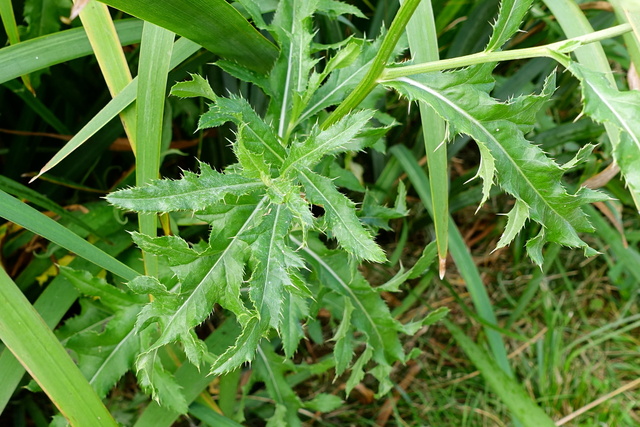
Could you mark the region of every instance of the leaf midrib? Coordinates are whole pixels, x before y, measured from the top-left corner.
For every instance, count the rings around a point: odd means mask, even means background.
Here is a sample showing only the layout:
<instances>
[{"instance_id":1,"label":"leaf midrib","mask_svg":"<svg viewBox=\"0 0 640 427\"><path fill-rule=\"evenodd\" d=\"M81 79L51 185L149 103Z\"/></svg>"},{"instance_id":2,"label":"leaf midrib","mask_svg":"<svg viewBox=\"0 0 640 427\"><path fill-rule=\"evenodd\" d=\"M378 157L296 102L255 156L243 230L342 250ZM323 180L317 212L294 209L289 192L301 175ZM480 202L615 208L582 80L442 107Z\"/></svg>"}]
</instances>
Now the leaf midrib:
<instances>
[{"instance_id":1,"label":"leaf midrib","mask_svg":"<svg viewBox=\"0 0 640 427\"><path fill-rule=\"evenodd\" d=\"M372 326L372 329L376 335L380 343L384 343L381 335L373 319L352 290L332 268L317 254L310 248L306 246L302 248L306 252L320 264L325 270L329 272L347 293L360 309L364 316ZM302 246L302 242L291 236L290 239L299 246Z\"/></svg>"},{"instance_id":2,"label":"leaf midrib","mask_svg":"<svg viewBox=\"0 0 640 427\"><path fill-rule=\"evenodd\" d=\"M402 81L413 86L423 90L431 94L449 105L469 120L479 126L489 138L495 142L495 143L506 156L522 178L538 197L544 205L572 229L574 228L569 221L554 208L550 205L538 190L531 182L511 156L485 126L477 119L459 107L445 96L430 88L406 77L401 77L395 80Z\"/></svg>"}]
</instances>

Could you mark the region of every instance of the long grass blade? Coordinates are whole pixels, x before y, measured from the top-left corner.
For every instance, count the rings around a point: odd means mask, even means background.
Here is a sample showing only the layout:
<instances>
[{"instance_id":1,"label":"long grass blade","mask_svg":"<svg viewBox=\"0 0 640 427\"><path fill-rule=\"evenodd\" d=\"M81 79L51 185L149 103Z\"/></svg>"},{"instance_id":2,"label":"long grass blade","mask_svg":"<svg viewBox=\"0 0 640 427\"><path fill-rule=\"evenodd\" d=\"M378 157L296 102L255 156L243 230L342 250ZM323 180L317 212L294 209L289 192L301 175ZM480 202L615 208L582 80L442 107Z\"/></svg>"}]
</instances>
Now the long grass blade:
<instances>
[{"instance_id":1,"label":"long grass blade","mask_svg":"<svg viewBox=\"0 0 640 427\"><path fill-rule=\"evenodd\" d=\"M450 252L459 272L465 281L478 315L488 323L496 325L497 321L491 302L476 266L457 227L449 215L449 232ZM418 164L413 155L407 148L401 145L396 145L390 150L402 166L407 174L422 202L431 215L433 211L429 187L429 180L424 171ZM493 329L485 328L485 332L490 346L497 363L504 372L511 376L511 368L507 356L507 352L501 335Z\"/></svg>"},{"instance_id":2,"label":"long grass blade","mask_svg":"<svg viewBox=\"0 0 640 427\"><path fill-rule=\"evenodd\" d=\"M10 44L14 45L20 42L20 38L13 8L11 0L0 0L0 16ZM29 75L20 76L26 88L32 93L35 93L31 83Z\"/></svg>"},{"instance_id":3,"label":"long grass blade","mask_svg":"<svg viewBox=\"0 0 640 427\"><path fill-rule=\"evenodd\" d=\"M137 95L138 79L137 77L128 85L97 114L59 151L54 156L38 173L34 180L54 167L76 149L113 119L117 114L134 101ZM170 64L170 69L174 68L198 50L200 46L186 39L182 38L175 42Z\"/></svg>"},{"instance_id":4,"label":"long grass blade","mask_svg":"<svg viewBox=\"0 0 640 427\"><path fill-rule=\"evenodd\" d=\"M258 72L265 73L269 71L278 54L277 48L251 25L234 7L224 0L165 0L160 2L153 0L101 0L106 4L174 32L195 42L225 59L231 60Z\"/></svg>"},{"instance_id":5,"label":"long grass blade","mask_svg":"<svg viewBox=\"0 0 640 427\"><path fill-rule=\"evenodd\" d=\"M445 122L425 102L419 102L422 130L426 153L433 209L433 219L435 228L439 262L439 275L443 279L445 271L448 246L449 184ZM437 34L431 2L424 0L418 6L407 26L407 33L412 56L416 63L435 61L439 59Z\"/></svg>"},{"instance_id":6,"label":"long grass blade","mask_svg":"<svg viewBox=\"0 0 640 427\"><path fill-rule=\"evenodd\" d=\"M508 408L518 419L524 427L554 427L555 423L531 398L521 386L512 378L503 372L490 357L459 328L444 318L442 321L456 341L482 374L486 382Z\"/></svg>"},{"instance_id":7,"label":"long grass blade","mask_svg":"<svg viewBox=\"0 0 640 427\"><path fill-rule=\"evenodd\" d=\"M29 230L67 249L113 273L127 280L131 280L139 275L136 271L91 244L60 224L31 207L23 203L4 192L0 190L0 216Z\"/></svg>"},{"instance_id":8,"label":"long grass blade","mask_svg":"<svg viewBox=\"0 0 640 427\"><path fill-rule=\"evenodd\" d=\"M91 1L84 6L79 15L93 49L99 65L112 97L114 97L119 93L131 82L132 78L127 61L119 41L115 27L108 10L107 6L96 1ZM128 106L119 114L131 145L135 151L136 133L136 119L135 106Z\"/></svg>"},{"instance_id":9,"label":"long grass blade","mask_svg":"<svg viewBox=\"0 0 640 427\"><path fill-rule=\"evenodd\" d=\"M3 269L0 269L0 304L3 308L0 312L0 338L22 364L73 426L118 426L99 398L50 329L46 325L30 303Z\"/></svg>"},{"instance_id":10,"label":"long grass blade","mask_svg":"<svg viewBox=\"0 0 640 427\"><path fill-rule=\"evenodd\" d=\"M138 143L136 147L136 185L141 186L158 177L160 164L164 108L166 92L167 78L175 35L171 32L146 21L143 31L138 76L139 80L137 98L137 132L136 139ZM153 237L157 236L157 215L153 213L140 213L139 220L141 233ZM153 255L143 252L146 275L157 276L158 270L157 258Z\"/></svg>"},{"instance_id":11,"label":"long grass blade","mask_svg":"<svg viewBox=\"0 0 640 427\"><path fill-rule=\"evenodd\" d=\"M33 305L50 329L56 327L78 297L78 291L64 276L58 275L48 285ZM98 242L96 246L112 256L116 256L131 245L131 240L129 235L125 233L111 235L114 225L119 226L113 219L113 209L93 209L88 215L92 217L92 223L110 234L110 244L103 242ZM0 355L0 400L0 413L4 410L25 372L23 368L15 358L12 353L5 349ZM100 272L101 268L81 258L76 258L68 265L74 269L87 271L91 274L96 275Z\"/></svg>"},{"instance_id":12,"label":"long grass blade","mask_svg":"<svg viewBox=\"0 0 640 427\"><path fill-rule=\"evenodd\" d=\"M83 28L76 28L25 41L0 49L0 83L4 83L10 80L53 65L92 54L93 50ZM121 45L127 45L141 42L142 22L136 19L126 19L114 23Z\"/></svg>"}]
</instances>

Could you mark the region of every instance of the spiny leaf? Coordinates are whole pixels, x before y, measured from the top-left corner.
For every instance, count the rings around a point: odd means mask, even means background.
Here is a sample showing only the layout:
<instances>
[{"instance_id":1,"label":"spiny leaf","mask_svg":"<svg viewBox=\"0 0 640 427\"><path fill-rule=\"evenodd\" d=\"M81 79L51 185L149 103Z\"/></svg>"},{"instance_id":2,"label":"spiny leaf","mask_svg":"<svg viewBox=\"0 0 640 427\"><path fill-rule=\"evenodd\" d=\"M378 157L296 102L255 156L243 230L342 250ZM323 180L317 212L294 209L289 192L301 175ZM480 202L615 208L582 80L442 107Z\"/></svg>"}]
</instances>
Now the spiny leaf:
<instances>
[{"instance_id":1,"label":"spiny leaf","mask_svg":"<svg viewBox=\"0 0 640 427\"><path fill-rule=\"evenodd\" d=\"M480 152L487 158L492 158L498 171L499 184L503 189L528 206L531 219L543 225L543 232L532 245L536 250L547 241L554 242L567 246L584 248L586 253L590 253L588 245L579 238L578 232L593 231L592 227L580 205L604 198L599 193L583 188L573 195L568 194L560 182L564 170L545 155L540 148L524 139L524 132L530 130L535 119L535 114L542 106L550 95L554 77L546 84L542 94L516 98L509 103L500 103L489 96L487 92L492 87L493 81L490 75L492 64L444 74L434 73L412 78L402 78L385 83L411 98L427 102L441 115L450 122L452 130L470 135L480 144L486 145L487 150ZM485 180L490 180L491 171L483 172ZM539 262L541 257L536 256L534 251L534 261Z\"/></svg>"},{"instance_id":2,"label":"spiny leaf","mask_svg":"<svg viewBox=\"0 0 640 427\"><path fill-rule=\"evenodd\" d=\"M154 322L160 323L161 335L148 349L152 350L173 341L179 341L184 345L187 356L196 365L202 364L205 352L201 342L194 335L192 329L203 321L210 314L214 304L217 303L234 313L241 324L247 322L250 315L240 298L240 287L243 281L244 267L247 257L247 244L242 238L243 234L261 221L266 212L264 201L255 206L252 212L233 223L226 224L228 233L234 237L227 239L220 239L198 258L190 263L171 267L176 274L180 283L179 289L165 291L163 286L154 278L136 279L129 286L137 286L140 281L157 282L155 288L144 284L144 289L154 295L154 300L143 308L138 320L138 327L143 327Z\"/></svg>"},{"instance_id":3,"label":"spiny leaf","mask_svg":"<svg viewBox=\"0 0 640 427\"><path fill-rule=\"evenodd\" d=\"M146 391L150 393L157 402L168 409L184 414L188 412L188 405L180 387L175 381L170 373L165 370L160 359L156 349L152 351L141 354L136 363L138 370L137 375L139 385Z\"/></svg>"},{"instance_id":4,"label":"spiny leaf","mask_svg":"<svg viewBox=\"0 0 640 427\"><path fill-rule=\"evenodd\" d=\"M296 412L302 405L298 397L287 381L285 376L286 372L292 370L292 363L275 353L271 345L265 345L264 343L258 346L257 355L256 359L254 363L255 375L265 383L267 390L270 396L275 399L276 403L282 405L287 409L280 419L285 422L277 425L297 426L301 424Z\"/></svg>"},{"instance_id":5,"label":"spiny leaf","mask_svg":"<svg viewBox=\"0 0 640 427\"><path fill-rule=\"evenodd\" d=\"M250 265L252 270L250 296L259 314L262 323L271 325L274 329L278 330L281 322L283 293L286 286L292 286L287 259L285 252L289 250L285 242L285 237L288 233L291 221L291 217L287 209L282 205L272 205L268 208L269 212L260 226L254 230L258 236L252 244Z\"/></svg>"},{"instance_id":6,"label":"spiny leaf","mask_svg":"<svg viewBox=\"0 0 640 427\"><path fill-rule=\"evenodd\" d=\"M575 62L569 66L569 70L581 81L582 93L584 100L584 112L596 121L602 123L611 123L621 131L619 143L613 147L613 155L623 174L634 198L637 207L640 211L640 122L637 115L640 110L640 93L636 91L619 91L613 87L604 74L595 72Z\"/></svg>"},{"instance_id":7,"label":"spiny leaf","mask_svg":"<svg viewBox=\"0 0 640 427\"><path fill-rule=\"evenodd\" d=\"M309 312L308 305L305 299L295 294L293 290L288 290L284 292L282 306L282 321L280 327L280 334L282 339L282 343L285 355L289 358L293 357L298 347L299 342L305 336L301 322L309 316Z\"/></svg>"},{"instance_id":8,"label":"spiny leaf","mask_svg":"<svg viewBox=\"0 0 640 427\"><path fill-rule=\"evenodd\" d=\"M520 231L524 225L529 216L529 208L525 202L520 200L517 200L514 207L507 215L507 225L503 234L497 244L495 250L499 249L506 246L511 243L511 242Z\"/></svg>"},{"instance_id":9,"label":"spiny leaf","mask_svg":"<svg viewBox=\"0 0 640 427\"><path fill-rule=\"evenodd\" d=\"M99 299L101 303L110 309L116 312L119 308L128 307L137 304L141 304L145 302L144 298L126 292L108 283L102 278L95 277L86 271L80 271L64 266L59 266L60 272L81 294Z\"/></svg>"},{"instance_id":10,"label":"spiny leaf","mask_svg":"<svg viewBox=\"0 0 640 427\"><path fill-rule=\"evenodd\" d=\"M213 90L207 80L198 74L190 74L191 80L176 83L171 89L170 93L171 95L183 98L198 97L204 97L215 102L217 98Z\"/></svg>"},{"instance_id":11,"label":"spiny leaf","mask_svg":"<svg viewBox=\"0 0 640 427\"><path fill-rule=\"evenodd\" d=\"M100 397L104 398L121 377L132 368L136 356L141 350L141 343L134 327L140 308L140 304L120 309L114 316L109 318L105 328L104 321L99 324L100 330L86 329L80 333L69 337L66 347L75 353L78 358L78 363L80 368Z\"/></svg>"},{"instance_id":12,"label":"spiny leaf","mask_svg":"<svg viewBox=\"0 0 640 427\"><path fill-rule=\"evenodd\" d=\"M362 110L348 115L324 131L318 131L319 127L315 127L310 136L302 142L293 144L290 153L283 166L283 171L287 171L290 167L299 168L297 169L314 167L325 155L332 155L346 150L345 146L362 130L373 116L374 112L371 110Z\"/></svg>"},{"instance_id":13,"label":"spiny leaf","mask_svg":"<svg viewBox=\"0 0 640 427\"><path fill-rule=\"evenodd\" d=\"M186 171L182 179L178 180L157 180L146 186L122 190L111 193L106 197L109 202L121 208L134 210L138 212L168 212L180 210L188 210L199 211L221 200L228 195L242 196L263 187L262 182L234 174L224 174L217 172L204 163L200 163L201 171L199 175Z\"/></svg>"},{"instance_id":14,"label":"spiny leaf","mask_svg":"<svg viewBox=\"0 0 640 427\"><path fill-rule=\"evenodd\" d=\"M235 342L234 346L230 348L216 359L211 368L211 375L220 375L234 370L246 362L250 362L254 359L258 345L264 332L264 328L261 325L260 320L256 317L251 317L246 323L242 333Z\"/></svg>"},{"instance_id":15,"label":"spiny leaf","mask_svg":"<svg viewBox=\"0 0 640 427\"><path fill-rule=\"evenodd\" d=\"M491 51L499 49L510 39L512 35L518 31L522 21L532 4L533 0L502 0L497 20L494 26L493 33L487 46L484 51Z\"/></svg>"},{"instance_id":16,"label":"spiny leaf","mask_svg":"<svg viewBox=\"0 0 640 427\"><path fill-rule=\"evenodd\" d=\"M295 100L301 98L306 89L310 72L316 61L311 58L310 49L313 37L311 30L311 18L316 8L318 0L309 0L302 2L297 2L293 0L281 0L278 5L273 21L269 27L271 32L276 38L280 47L280 55L270 75L271 86L281 89L275 92L269 107L269 115L277 120L278 126L278 135L282 138L289 129L292 116L297 118L299 106L295 105Z\"/></svg>"},{"instance_id":17,"label":"spiny leaf","mask_svg":"<svg viewBox=\"0 0 640 427\"><path fill-rule=\"evenodd\" d=\"M243 142L247 148L253 153L263 155L266 161L275 166L280 166L283 162L286 156L286 151L279 141L277 136L274 132L273 128L262 119L258 115L244 98L236 97L218 98L217 102L211 105L208 112L202 115L199 122L199 129L216 127L230 121L234 123L242 130Z\"/></svg>"},{"instance_id":18,"label":"spiny leaf","mask_svg":"<svg viewBox=\"0 0 640 427\"><path fill-rule=\"evenodd\" d=\"M364 368L371 358L373 352L370 346L367 345L364 352L360 356L354 364L352 368L352 372L349 378L346 383L345 390L347 397L356 385L357 386L362 380L364 378L365 372Z\"/></svg>"},{"instance_id":19,"label":"spiny leaf","mask_svg":"<svg viewBox=\"0 0 640 427\"><path fill-rule=\"evenodd\" d=\"M310 100L309 105L299 119L300 122L312 116L325 108L338 104L360 83L379 48L382 37L373 42L365 41L360 44L357 58L347 67L338 69L331 73L326 82L315 92Z\"/></svg>"},{"instance_id":20,"label":"spiny leaf","mask_svg":"<svg viewBox=\"0 0 640 427\"><path fill-rule=\"evenodd\" d=\"M310 238L308 247L303 248L303 256L313 268L313 276L317 281L337 294L335 299L328 295L324 297L332 300L336 308L345 306L344 298L348 298L354 307L351 324L359 331L366 335L368 343L374 351L376 361L395 361L404 359L404 354L397 333L401 328L398 322L393 319L385 302L356 269L349 262L342 251L333 251L329 250L315 238ZM341 308L334 316L340 317L344 314ZM294 244L300 243L292 237Z\"/></svg>"},{"instance_id":21,"label":"spiny leaf","mask_svg":"<svg viewBox=\"0 0 640 427\"><path fill-rule=\"evenodd\" d=\"M344 309L341 322L332 339L332 340L336 342L334 349L334 356L336 363L336 376L340 376L344 372L351 362L354 352L354 341L350 335L348 335L351 331L351 318L354 308L353 304L349 298L344 298Z\"/></svg>"},{"instance_id":22,"label":"spiny leaf","mask_svg":"<svg viewBox=\"0 0 640 427\"><path fill-rule=\"evenodd\" d=\"M362 226L355 214L353 202L340 193L335 187L330 180L307 169L299 172L299 177L306 191L307 196L312 203L322 206L325 211L325 219L332 233L344 249L358 259L364 259L383 263L386 259L383 251L373 240L371 236Z\"/></svg>"},{"instance_id":23,"label":"spiny leaf","mask_svg":"<svg viewBox=\"0 0 640 427\"><path fill-rule=\"evenodd\" d=\"M319 0L318 5L318 10L321 12L327 13L331 18L336 19L341 15L350 14L361 18L365 18L365 16L357 7L353 6L341 1L333 0Z\"/></svg>"}]
</instances>

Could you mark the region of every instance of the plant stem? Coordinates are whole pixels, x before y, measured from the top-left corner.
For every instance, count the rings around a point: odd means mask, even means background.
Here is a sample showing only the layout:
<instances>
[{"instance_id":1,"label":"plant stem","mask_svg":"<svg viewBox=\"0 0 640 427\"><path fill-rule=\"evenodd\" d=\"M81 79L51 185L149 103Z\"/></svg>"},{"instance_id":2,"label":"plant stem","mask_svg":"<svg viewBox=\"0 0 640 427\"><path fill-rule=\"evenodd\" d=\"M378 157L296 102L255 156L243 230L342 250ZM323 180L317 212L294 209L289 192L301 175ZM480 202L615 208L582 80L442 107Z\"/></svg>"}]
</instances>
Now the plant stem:
<instances>
[{"instance_id":1,"label":"plant stem","mask_svg":"<svg viewBox=\"0 0 640 427\"><path fill-rule=\"evenodd\" d=\"M379 78L383 73L397 43L403 33L408 22L421 0L407 0L402 4L387 33L367 73L359 84L349 95L329 116L321 126L325 129L338 121L352 110L357 107L376 86Z\"/></svg>"},{"instance_id":2,"label":"plant stem","mask_svg":"<svg viewBox=\"0 0 640 427\"><path fill-rule=\"evenodd\" d=\"M460 57L412 65L385 69L380 79L382 81L424 73L464 67L485 63L540 57L548 57L558 60L558 54L569 53L583 45L622 35L632 30L630 24L623 24L570 39L542 46L505 51L483 52Z\"/></svg>"}]
</instances>

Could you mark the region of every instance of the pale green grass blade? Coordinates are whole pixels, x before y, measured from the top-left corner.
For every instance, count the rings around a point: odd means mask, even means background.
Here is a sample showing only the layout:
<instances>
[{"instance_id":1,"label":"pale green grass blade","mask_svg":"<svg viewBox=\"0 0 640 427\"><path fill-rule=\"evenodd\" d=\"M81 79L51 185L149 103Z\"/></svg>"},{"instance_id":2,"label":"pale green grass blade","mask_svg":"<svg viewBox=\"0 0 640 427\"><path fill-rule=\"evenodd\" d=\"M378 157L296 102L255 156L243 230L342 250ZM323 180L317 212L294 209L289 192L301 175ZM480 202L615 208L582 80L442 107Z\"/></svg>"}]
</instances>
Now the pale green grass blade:
<instances>
[{"instance_id":1,"label":"pale green grass blade","mask_svg":"<svg viewBox=\"0 0 640 427\"><path fill-rule=\"evenodd\" d=\"M447 147L445 122L426 104L420 101L419 105L422 127L422 131L427 159L433 210L433 219L435 228L439 262L439 275L443 279L445 271L448 246L449 185ZM431 2L423 0L417 8L407 26L406 30L413 59L417 63L432 61L437 61L439 57L437 35Z\"/></svg>"},{"instance_id":2,"label":"pale green grass blade","mask_svg":"<svg viewBox=\"0 0 640 427\"><path fill-rule=\"evenodd\" d=\"M92 54L93 50L83 28L76 28L26 41L0 49L0 84L41 69L67 61ZM121 45L127 45L140 42L143 23L138 20L126 19L115 23Z\"/></svg>"},{"instance_id":3,"label":"pale green grass blade","mask_svg":"<svg viewBox=\"0 0 640 427\"><path fill-rule=\"evenodd\" d=\"M78 297L78 291L64 276L58 275L48 285L33 305L45 322L51 328L55 328ZM0 400L0 413L4 410L24 374L24 369L15 358L12 353L5 349L0 355ZM129 234L122 233L110 236L111 243L99 242L95 245L113 257L132 245ZM89 214L92 223L108 233L113 230L114 224L118 225L113 219L113 209L101 209L92 208ZM100 272L101 268L82 258L76 258L69 266L78 270L84 270L96 275Z\"/></svg>"},{"instance_id":4,"label":"pale green grass blade","mask_svg":"<svg viewBox=\"0 0 640 427\"><path fill-rule=\"evenodd\" d=\"M138 74L139 81L137 94L136 177L136 186L142 186L157 178L159 173L163 126L163 119L166 93L167 77L170 67L170 61L175 35L171 32L146 21L143 31ZM157 234L157 215L153 213L140 213L139 218L140 232L154 238ZM154 255L143 252L146 274L154 276L158 275L158 261Z\"/></svg>"},{"instance_id":5,"label":"pale green grass blade","mask_svg":"<svg viewBox=\"0 0 640 427\"><path fill-rule=\"evenodd\" d=\"M90 42L112 98L122 91L133 79L107 6L96 1L89 1L81 11L79 15ZM135 153L136 133L136 117L135 106L128 106L119 114L130 143Z\"/></svg>"},{"instance_id":6,"label":"pale green grass blade","mask_svg":"<svg viewBox=\"0 0 640 427\"><path fill-rule=\"evenodd\" d=\"M448 216L450 252L460 274L465 282L479 316L487 322L491 324L497 325L497 320L491 302L478 271L459 231L452 218ZM407 148L401 145L395 145L390 151L398 160L407 174L422 202L430 214L433 212L429 187L429 180L423 170L418 164L413 155ZM492 329L486 327L485 331L492 352L500 368L510 376L511 370L503 340L500 334Z\"/></svg>"},{"instance_id":7,"label":"pale green grass blade","mask_svg":"<svg viewBox=\"0 0 640 427\"><path fill-rule=\"evenodd\" d=\"M555 423L534 401L516 381L500 369L490 357L459 328L445 319L441 320L459 345L482 374L486 382L524 427L554 427Z\"/></svg>"},{"instance_id":8,"label":"pale green grass blade","mask_svg":"<svg viewBox=\"0 0 640 427\"><path fill-rule=\"evenodd\" d=\"M241 427L242 425L224 416L219 414L211 409L199 403L193 403L189 409L189 413L204 423L202 424L212 427Z\"/></svg>"},{"instance_id":9,"label":"pale green grass blade","mask_svg":"<svg viewBox=\"0 0 640 427\"><path fill-rule=\"evenodd\" d=\"M624 40L629 54L637 72L640 70L640 1L636 0L609 0L614 7L615 12L619 22L622 23L627 22L632 25L633 33L623 35Z\"/></svg>"},{"instance_id":10,"label":"pale green grass blade","mask_svg":"<svg viewBox=\"0 0 640 427\"><path fill-rule=\"evenodd\" d=\"M0 189L14 196L22 199L26 199L36 205L52 212L64 219L81 227L87 231L102 239L106 239L104 235L89 224L68 212L59 205L44 195L30 188L8 178L4 176L0 175Z\"/></svg>"},{"instance_id":11,"label":"pale green grass blade","mask_svg":"<svg viewBox=\"0 0 640 427\"><path fill-rule=\"evenodd\" d=\"M113 273L127 280L131 280L139 275L136 271L104 252L55 221L29 206L8 195L5 191L0 191L0 216L29 230L67 249Z\"/></svg>"},{"instance_id":12,"label":"pale green grass blade","mask_svg":"<svg viewBox=\"0 0 640 427\"><path fill-rule=\"evenodd\" d=\"M0 16L10 44L11 46L20 42L20 38L11 0L0 0ZM30 81L29 75L23 75L21 77L26 88L33 93L34 91Z\"/></svg>"},{"instance_id":13,"label":"pale green grass blade","mask_svg":"<svg viewBox=\"0 0 640 427\"><path fill-rule=\"evenodd\" d=\"M97 114L42 168L34 179L50 170L54 167L114 118L121 111L135 100L137 93L138 79L137 77L114 98ZM180 38L174 45L172 57L171 56L170 69L174 68L198 50L200 46L186 39Z\"/></svg>"},{"instance_id":14,"label":"pale green grass blade","mask_svg":"<svg viewBox=\"0 0 640 427\"><path fill-rule=\"evenodd\" d=\"M90 385L52 332L4 270L0 268L0 304L3 308L0 312L0 338L32 376L62 413L73 426L118 426Z\"/></svg>"},{"instance_id":15,"label":"pale green grass blade","mask_svg":"<svg viewBox=\"0 0 640 427\"><path fill-rule=\"evenodd\" d=\"M172 31L197 43L223 58L237 62L252 70L262 73L268 73L278 54L277 48L251 25L237 10L224 0L165 0L160 2L155 0L102 0L108 5Z\"/></svg>"}]
</instances>

